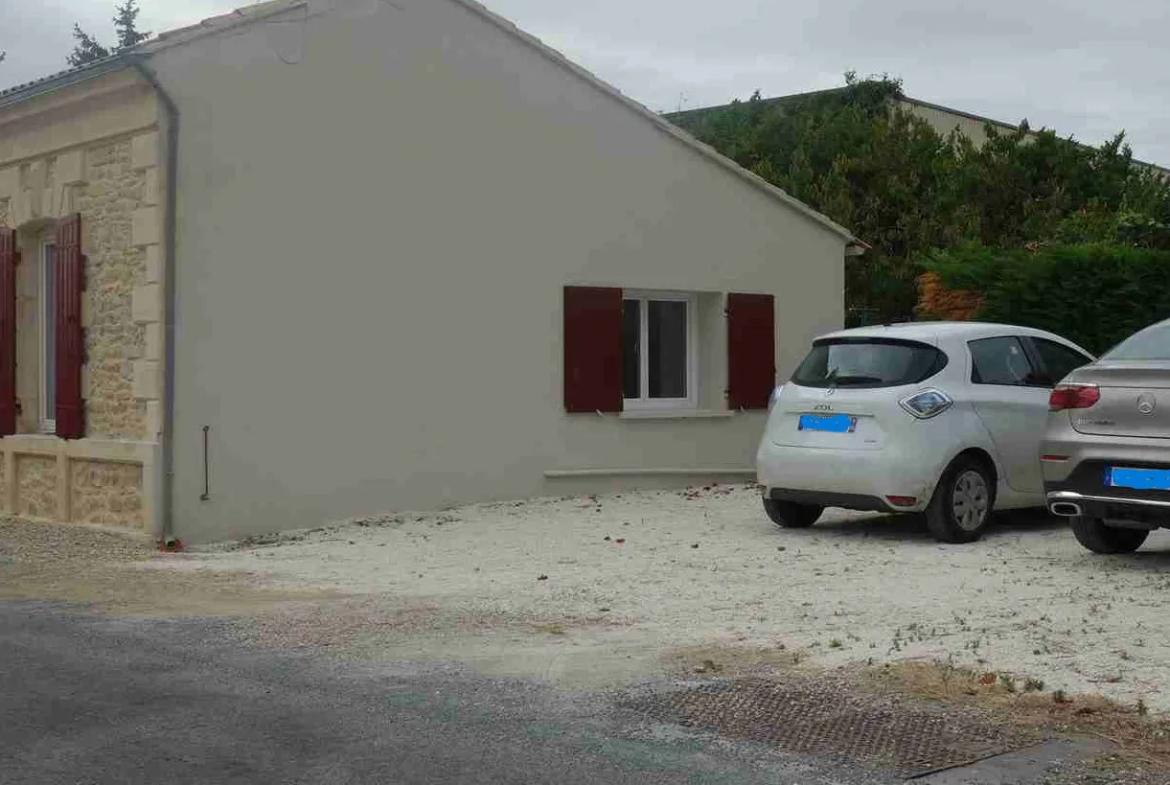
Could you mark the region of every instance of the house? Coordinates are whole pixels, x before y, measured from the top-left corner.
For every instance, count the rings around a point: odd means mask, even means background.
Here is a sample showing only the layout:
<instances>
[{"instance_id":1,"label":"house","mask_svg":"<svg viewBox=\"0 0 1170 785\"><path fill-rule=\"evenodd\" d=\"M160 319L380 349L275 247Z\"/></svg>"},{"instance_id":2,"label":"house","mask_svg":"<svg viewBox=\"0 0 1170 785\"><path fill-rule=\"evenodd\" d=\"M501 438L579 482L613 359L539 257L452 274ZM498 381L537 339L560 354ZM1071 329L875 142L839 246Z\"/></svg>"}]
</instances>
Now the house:
<instances>
[{"instance_id":1,"label":"house","mask_svg":"<svg viewBox=\"0 0 1170 785\"><path fill-rule=\"evenodd\" d=\"M1003 135L1013 133L1020 129L1020 123L1013 124L945 106L904 95L896 95L889 98L890 105L924 121L943 137L954 132L966 137L978 148L987 140L987 126L991 127ZM714 111L726 108L726 106L715 106L675 112L664 116L684 128L690 128L703 120L704 116ZM842 92L849 88L842 87L777 97L763 100L764 105L796 104L802 99ZM1170 176L1170 169L1154 164L1133 159L1133 165L1150 170L1162 176ZM1029 136L1034 137L1038 131L1032 131Z\"/></svg>"},{"instance_id":2,"label":"house","mask_svg":"<svg viewBox=\"0 0 1170 785\"><path fill-rule=\"evenodd\" d=\"M394 510L750 476L771 386L799 360L811 338L843 323L843 258L864 248L848 231L707 148L471 0L279 0L162 35L131 51L0 94L0 464L3 508L25 516L143 528L161 540L209 541Z\"/></svg>"}]
</instances>

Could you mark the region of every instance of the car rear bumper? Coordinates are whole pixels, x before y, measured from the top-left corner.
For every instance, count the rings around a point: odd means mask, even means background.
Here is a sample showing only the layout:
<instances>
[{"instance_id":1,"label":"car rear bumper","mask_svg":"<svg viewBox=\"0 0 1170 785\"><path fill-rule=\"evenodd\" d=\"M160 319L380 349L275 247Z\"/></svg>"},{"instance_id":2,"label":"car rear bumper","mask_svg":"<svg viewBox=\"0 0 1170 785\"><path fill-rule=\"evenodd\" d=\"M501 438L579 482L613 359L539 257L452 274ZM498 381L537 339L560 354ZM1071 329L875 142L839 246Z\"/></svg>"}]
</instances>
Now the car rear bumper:
<instances>
[{"instance_id":1,"label":"car rear bumper","mask_svg":"<svg viewBox=\"0 0 1170 785\"><path fill-rule=\"evenodd\" d=\"M881 498L857 494L775 488L771 488L766 491L768 498L778 501L783 501L860 511L889 512L906 512L909 508L896 508Z\"/></svg>"},{"instance_id":2,"label":"car rear bumper","mask_svg":"<svg viewBox=\"0 0 1170 785\"><path fill-rule=\"evenodd\" d=\"M1170 526L1170 500L1161 500L1108 495L1091 495L1069 490L1058 490L1047 493L1048 508L1055 514L1064 517L1085 517L1105 520L1112 523L1146 529Z\"/></svg>"},{"instance_id":3,"label":"car rear bumper","mask_svg":"<svg viewBox=\"0 0 1170 785\"><path fill-rule=\"evenodd\" d=\"M941 469L919 456L912 458L888 449L879 451L819 449L778 445L765 438L757 453L757 477L769 498L857 510L893 512L920 512L928 505ZM890 497L913 497L914 504L894 505L886 500Z\"/></svg>"},{"instance_id":4,"label":"car rear bumper","mask_svg":"<svg viewBox=\"0 0 1170 785\"><path fill-rule=\"evenodd\" d=\"M1073 429L1066 414L1051 418L1041 450L1047 505L1052 513L1066 517L1084 516L1144 528L1170 526L1170 492L1122 488L1106 485L1106 472L1109 467L1132 467L1170 470L1170 441L1158 438L1103 436L1083 434Z\"/></svg>"}]
</instances>

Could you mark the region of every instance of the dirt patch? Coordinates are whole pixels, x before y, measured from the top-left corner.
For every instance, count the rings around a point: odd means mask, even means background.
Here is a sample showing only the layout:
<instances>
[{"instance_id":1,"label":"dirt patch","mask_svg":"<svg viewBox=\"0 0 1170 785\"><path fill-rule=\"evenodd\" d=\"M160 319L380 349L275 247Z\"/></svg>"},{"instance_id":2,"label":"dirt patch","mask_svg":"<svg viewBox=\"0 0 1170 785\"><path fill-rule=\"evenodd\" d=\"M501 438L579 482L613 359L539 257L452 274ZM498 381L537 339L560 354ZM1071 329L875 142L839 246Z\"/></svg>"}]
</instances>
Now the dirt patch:
<instances>
[{"instance_id":1,"label":"dirt patch","mask_svg":"<svg viewBox=\"0 0 1170 785\"><path fill-rule=\"evenodd\" d=\"M150 541L142 536L80 525L40 523L7 517L0 519L0 600L42 600L79 604L98 612L140 616L233 616L250 614L285 601L327 597L333 594L317 590L274 589L263 585L262 579L244 574L208 572L196 574L144 568L175 556L158 552Z\"/></svg>"},{"instance_id":2,"label":"dirt patch","mask_svg":"<svg viewBox=\"0 0 1170 785\"><path fill-rule=\"evenodd\" d=\"M886 693L911 695L962 707L973 707L992 712L1013 726L1069 736L1084 735L1106 740L1116 746L1116 752L1092 766L1161 776L1161 784L1170 781L1170 716L1151 714L1144 703L1122 704L1094 694L1068 694L1061 690L1046 691L1042 680L994 671L974 671L937 663L905 663L862 669L860 684L868 689Z\"/></svg>"},{"instance_id":3,"label":"dirt patch","mask_svg":"<svg viewBox=\"0 0 1170 785\"><path fill-rule=\"evenodd\" d=\"M424 639L439 640L464 639L477 636L493 636L568 637L582 631L613 630L629 626L632 621L602 617L557 617L529 618L514 614L461 612L435 602L419 601L403 602L389 596L359 598L344 598L326 602L304 602L286 603L257 615L247 629L247 638L260 645L282 648L330 648L340 650L357 647L367 654L372 646L382 645L384 656L393 656L397 645L407 638L417 642Z\"/></svg>"}]
</instances>

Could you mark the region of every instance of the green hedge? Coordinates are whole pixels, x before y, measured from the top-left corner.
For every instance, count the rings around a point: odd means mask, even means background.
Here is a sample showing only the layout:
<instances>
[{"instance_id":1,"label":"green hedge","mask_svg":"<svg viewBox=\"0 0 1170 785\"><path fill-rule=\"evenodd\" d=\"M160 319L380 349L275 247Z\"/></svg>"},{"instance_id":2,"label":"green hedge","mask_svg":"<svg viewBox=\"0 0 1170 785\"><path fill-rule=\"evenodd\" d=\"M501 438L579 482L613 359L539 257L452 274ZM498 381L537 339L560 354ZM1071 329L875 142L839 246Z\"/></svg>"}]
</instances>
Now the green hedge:
<instances>
[{"instance_id":1,"label":"green hedge","mask_svg":"<svg viewBox=\"0 0 1170 785\"><path fill-rule=\"evenodd\" d=\"M1103 352L1138 329L1170 316L1170 252L1103 245L1043 247L1035 251L972 247L927 253L920 261L925 271L935 272L948 289L976 291L984 297L978 319L1042 328L1061 335L1092 351Z\"/></svg>"}]
</instances>

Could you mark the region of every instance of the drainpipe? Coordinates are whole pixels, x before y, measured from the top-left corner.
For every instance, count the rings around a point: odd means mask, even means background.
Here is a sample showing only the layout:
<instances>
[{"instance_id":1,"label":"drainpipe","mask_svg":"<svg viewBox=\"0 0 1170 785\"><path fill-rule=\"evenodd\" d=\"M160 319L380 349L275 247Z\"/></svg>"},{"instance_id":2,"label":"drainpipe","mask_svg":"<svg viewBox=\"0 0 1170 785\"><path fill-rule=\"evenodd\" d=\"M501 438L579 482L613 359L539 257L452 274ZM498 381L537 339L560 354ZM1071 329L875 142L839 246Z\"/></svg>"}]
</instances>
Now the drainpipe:
<instances>
[{"instance_id":1,"label":"drainpipe","mask_svg":"<svg viewBox=\"0 0 1170 785\"><path fill-rule=\"evenodd\" d=\"M154 90L167 115L166 168L166 194L164 224L164 269L163 274L164 314L163 421L161 431L161 479L158 502L160 513L156 518L154 535L157 541L168 551L178 545L173 535L174 417L175 341L174 337L175 307L175 272L179 112L176 104L159 82L156 74L147 66L143 55L131 59L131 65Z\"/></svg>"}]
</instances>

